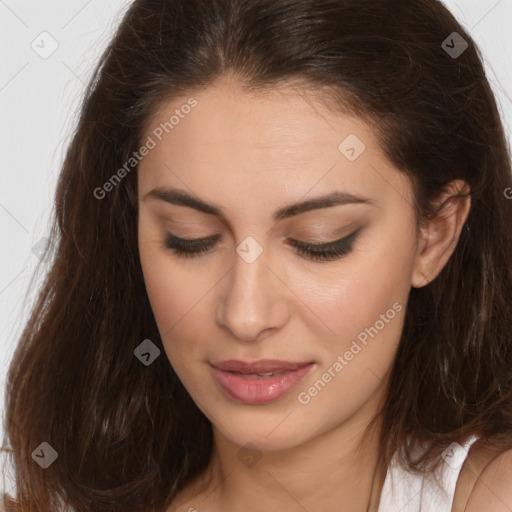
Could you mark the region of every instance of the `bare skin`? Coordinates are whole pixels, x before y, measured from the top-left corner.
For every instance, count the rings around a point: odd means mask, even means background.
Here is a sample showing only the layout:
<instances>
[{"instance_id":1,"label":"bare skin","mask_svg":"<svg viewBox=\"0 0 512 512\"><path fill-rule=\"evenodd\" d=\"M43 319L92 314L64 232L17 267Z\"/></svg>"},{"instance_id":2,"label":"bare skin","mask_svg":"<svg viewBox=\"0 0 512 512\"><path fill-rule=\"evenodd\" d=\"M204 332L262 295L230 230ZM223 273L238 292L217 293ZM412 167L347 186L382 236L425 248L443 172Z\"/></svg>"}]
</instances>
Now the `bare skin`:
<instances>
[{"instance_id":1,"label":"bare skin","mask_svg":"<svg viewBox=\"0 0 512 512\"><path fill-rule=\"evenodd\" d=\"M248 95L227 77L211 88L165 103L150 121L145 138L193 95L199 104L159 141L139 165L139 248L146 286L168 359L193 399L213 424L215 454L205 476L211 476L212 482L203 493L191 484L173 503L167 512L209 512L279 510L286 512L333 510L360 512L367 509L377 457L378 422L372 435L363 438L363 431L379 410L399 340L411 287L425 286L439 274L453 252L470 207L470 199L447 201L445 210L416 236L412 192L408 178L390 164L378 144L374 131L363 120L332 113L294 87L282 87L264 95ZM254 361L265 358L315 363L305 379L281 398L262 404L244 404L227 396L212 373L210 362L231 359ZM360 227L351 252L331 261L311 261L286 242L290 239L317 244L347 237ZM328 194L341 190L371 200L367 202L323 207L276 221L273 212L287 205ZM167 231L181 238L201 238L219 234L221 239L207 253L184 259L162 245ZM223 210L224 218L181 205L172 204L147 194L157 187L177 188ZM239 246L263 251L250 264L236 250ZM463 182L455 182L439 200L444 201L459 191L468 191ZM340 151L339 145L352 133L366 146L362 153L352 138ZM343 360L342 370L332 368L340 356ZM316 382L323 379L325 386L312 391ZM254 452L247 452L246 444L251 443ZM246 237L254 239L248 247Z\"/></svg>"}]
</instances>

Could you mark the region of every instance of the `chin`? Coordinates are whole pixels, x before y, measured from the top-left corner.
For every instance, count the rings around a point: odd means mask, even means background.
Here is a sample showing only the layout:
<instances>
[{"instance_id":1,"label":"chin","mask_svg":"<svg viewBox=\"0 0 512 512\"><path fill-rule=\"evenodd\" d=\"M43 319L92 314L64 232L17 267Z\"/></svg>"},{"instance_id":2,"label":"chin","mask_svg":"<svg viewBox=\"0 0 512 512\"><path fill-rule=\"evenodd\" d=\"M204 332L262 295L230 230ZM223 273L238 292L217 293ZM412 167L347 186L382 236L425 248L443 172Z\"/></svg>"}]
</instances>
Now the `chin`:
<instances>
[{"instance_id":1,"label":"chin","mask_svg":"<svg viewBox=\"0 0 512 512\"><path fill-rule=\"evenodd\" d=\"M241 447L249 444L261 451L277 451L290 449L307 442L314 429L313 425L305 425L298 417L299 411L290 410L286 411L270 411L262 407L255 407L247 412L237 412L215 415L216 422L209 418L218 434L226 438L231 442Z\"/></svg>"}]
</instances>

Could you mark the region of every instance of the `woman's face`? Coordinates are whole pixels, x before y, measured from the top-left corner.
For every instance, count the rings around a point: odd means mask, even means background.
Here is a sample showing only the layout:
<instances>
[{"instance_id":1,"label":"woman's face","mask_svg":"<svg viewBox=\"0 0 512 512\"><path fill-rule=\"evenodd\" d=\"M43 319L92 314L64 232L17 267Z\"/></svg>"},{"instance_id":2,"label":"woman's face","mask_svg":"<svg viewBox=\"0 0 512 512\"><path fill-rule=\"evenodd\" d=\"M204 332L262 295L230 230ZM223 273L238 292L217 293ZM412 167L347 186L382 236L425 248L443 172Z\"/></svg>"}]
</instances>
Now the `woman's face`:
<instances>
[{"instance_id":1,"label":"woman's face","mask_svg":"<svg viewBox=\"0 0 512 512\"><path fill-rule=\"evenodd\" d=\"M194 401L221 434L238 445L249 443L266 450L296 447L348 421L361 426L371 419L383 395L384 387L399 341L418 248L409 181L386 160L371 129L359 119L332 114L297 89L282 87L267 95L248 95L226 80L213 88L166 103L150 121L143 140L149 149L138 168L139 206L139 251L148 294L169 361ZM168 233L183 239L208 239L203 253L182 255L164 244ZM316 259L293 244L325 244L339 240L339 255ZM246 367L226 365L223 372L213 366L232 360L249 363L278 359L277 366ZM356 196L367 202L314 202L338 193ZM274 376L239 375L232 371L268 373L275 369ZM284 362L296 364L299 369L284 366ZM177 191L187 202L177 201Z\"/></svg>"}]
</instances>

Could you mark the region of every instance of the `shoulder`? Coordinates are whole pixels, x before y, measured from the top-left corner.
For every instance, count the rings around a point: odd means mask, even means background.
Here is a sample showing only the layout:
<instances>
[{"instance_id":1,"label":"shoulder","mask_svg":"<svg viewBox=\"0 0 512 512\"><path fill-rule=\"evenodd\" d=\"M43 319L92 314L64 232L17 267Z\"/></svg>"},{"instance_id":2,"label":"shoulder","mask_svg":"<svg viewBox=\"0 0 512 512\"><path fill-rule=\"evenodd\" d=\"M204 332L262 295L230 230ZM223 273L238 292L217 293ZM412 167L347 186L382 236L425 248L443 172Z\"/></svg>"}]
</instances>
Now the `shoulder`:
<instances>
[{"instance_id":1,"label":"shoulder","mask_svg":"<svg viewBox=\"0 0 512 512\"><path fill-rule=\"evenodd\" d=\"M512 449L508 449L495 457L488 463L480 474L474 485L466 506L463 512L480 512L484 510L487 512L510 512L512 509Z\"/></svg>"}]
</instances>

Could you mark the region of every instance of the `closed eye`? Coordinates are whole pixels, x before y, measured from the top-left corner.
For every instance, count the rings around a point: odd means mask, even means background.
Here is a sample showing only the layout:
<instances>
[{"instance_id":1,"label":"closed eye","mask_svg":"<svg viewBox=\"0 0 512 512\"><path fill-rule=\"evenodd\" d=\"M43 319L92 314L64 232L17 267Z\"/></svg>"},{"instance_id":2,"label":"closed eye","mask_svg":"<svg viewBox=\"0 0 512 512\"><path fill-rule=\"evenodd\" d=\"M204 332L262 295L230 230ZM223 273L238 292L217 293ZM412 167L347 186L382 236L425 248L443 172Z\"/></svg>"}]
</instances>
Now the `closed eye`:
<instances>
[{"instance_id":1,"label":"closed eye","mask_svg":"<svg viewBox=\"0 0 512 512\"><path fill-rule=\"evenodd\" d=\"M288 239L289 244L296 248L299 254L309 259L316 261L330 261L338 259L348 254L352 251L354 243L358 235L362 228L361 227L347 237L334 241L321 244L312 244L291 239Z\"/></svg>"},{"instance_id":2,"label":"closed eye","mask_svg":"<svg viewBox=\"0 0 512 512\"><path fill-rule=\"evenodd\" d=\"M340 258L350 253L353 249L354 242L362 228L361 227L347 237L337 240L320 244L313 244L292 239L287 239L288 244L295 248L298 254L309 260L316 261L332 261ZM208 237L196 239L188 239L177 237L171 233L167 233L163 244L165 248L170 250L179 257L188 258L198 257L209 252L217 243L221 235L213 235Z\"/></svg>"}]
</instances>

